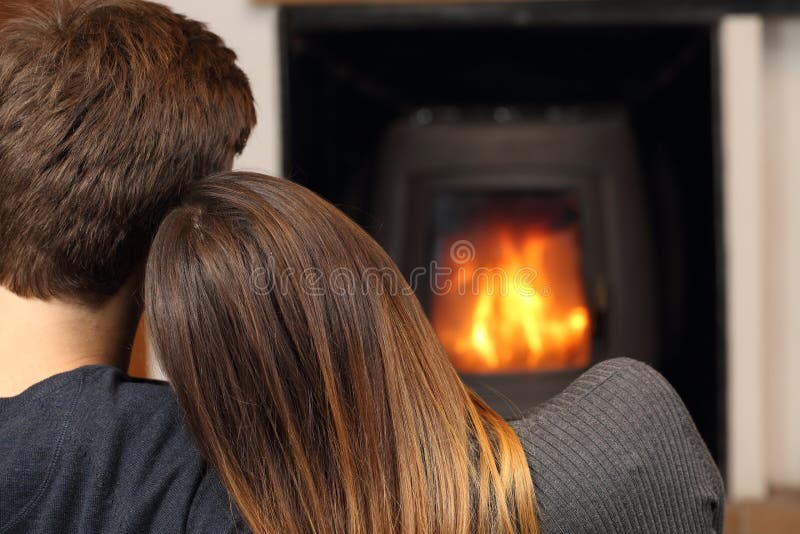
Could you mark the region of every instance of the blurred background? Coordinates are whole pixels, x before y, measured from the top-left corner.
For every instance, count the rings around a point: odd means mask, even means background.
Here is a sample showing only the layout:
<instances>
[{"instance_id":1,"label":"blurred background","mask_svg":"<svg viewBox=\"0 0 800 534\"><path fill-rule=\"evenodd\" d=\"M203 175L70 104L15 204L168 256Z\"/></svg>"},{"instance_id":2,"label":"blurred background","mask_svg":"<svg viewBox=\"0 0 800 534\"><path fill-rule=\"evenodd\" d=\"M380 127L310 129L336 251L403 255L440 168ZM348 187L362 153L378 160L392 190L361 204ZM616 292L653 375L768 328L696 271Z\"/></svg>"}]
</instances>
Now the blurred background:
<instances>
[{"instance_id":1,"label":"blurred background","mask_svg":"<svg viewBox=\"0 0 800 534\"><path fill-rule=\"evenodd\" d=\"M726 478L730 502L728 532L800 532L800 388L800 215L794 207L800 193L800 6L792 2L707 1L472 3L464 4L371 2L361 5L198 1L170 0L167 5L207 23L236 51L253 84L260 124L237 166L292 177L335 203L379 239L407 275L433 261L461 272L531 265L537 270L534 299L502 298L479 283L478 291L438 293L431 288L429 269L414 285L458 371L498 409L508 416L555 393L593 361L623 355L645 360L663 372L685 400Z\"/></svg>"},{"instance_id":2,"label":"blurred background","mask_svg":"<svg viewBox=\"0 0 800 534\"><path fill-rule=\"evenodd\" d=\"M627 356L646 361L663 373L681 395L726 477L729 499L726 533L800 532L800 234L800 61L800 2L785 0L626 0L501 2L285 2L281 5L253 0L169 0L162 3L207 24L233 48L250 79L257 103L258 125L236 167L291 177L331 200L374 235L409 277L458 371L497 409L509 417L557 392L586 367L608 357ZM497 295L486 276L469 291L437 291L432 285L431 264L452 268L454 288L477 273L512 272L522 266L534 266L533 294ZM130 373L161 378L140 330Z\"/></svg>"}]
</instances>

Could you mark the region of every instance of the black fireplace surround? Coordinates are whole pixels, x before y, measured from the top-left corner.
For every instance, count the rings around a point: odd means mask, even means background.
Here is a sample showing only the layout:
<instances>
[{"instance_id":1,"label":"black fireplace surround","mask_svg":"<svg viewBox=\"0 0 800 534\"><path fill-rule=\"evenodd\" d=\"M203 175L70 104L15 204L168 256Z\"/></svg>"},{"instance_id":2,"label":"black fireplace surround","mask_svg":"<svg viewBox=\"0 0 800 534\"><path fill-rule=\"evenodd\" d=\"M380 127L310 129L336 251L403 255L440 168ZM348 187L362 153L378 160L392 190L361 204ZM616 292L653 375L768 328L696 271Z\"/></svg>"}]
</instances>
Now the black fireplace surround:
<instances>
[{"instance_id":1,"label":"black fireplace surround","mask_svg":"<svg viewBox=\"0 0 800 534\"><path fill-rule=\"evenodd\" d=\"M385 6L315 6L282 8L281 37L284 164L286 174L332 201L373 234L407 274L431 261L438 226L436 199L445 194L449 206L468 211L454 199L545 192L573 195L580 218L581 267L592 324L591 361L624 355L646 361L663 373L683 398L718 463L725 466L725 316L719 147L717 36L720 17L731 12L797 10L796 3L777 1L609 1L494 4ZM579 370L565 372L464 376L465 380L507 417L560 390ZM415 285L420 302L430 311L431 293L426 283Z\"/></svg>"}]
</instances>

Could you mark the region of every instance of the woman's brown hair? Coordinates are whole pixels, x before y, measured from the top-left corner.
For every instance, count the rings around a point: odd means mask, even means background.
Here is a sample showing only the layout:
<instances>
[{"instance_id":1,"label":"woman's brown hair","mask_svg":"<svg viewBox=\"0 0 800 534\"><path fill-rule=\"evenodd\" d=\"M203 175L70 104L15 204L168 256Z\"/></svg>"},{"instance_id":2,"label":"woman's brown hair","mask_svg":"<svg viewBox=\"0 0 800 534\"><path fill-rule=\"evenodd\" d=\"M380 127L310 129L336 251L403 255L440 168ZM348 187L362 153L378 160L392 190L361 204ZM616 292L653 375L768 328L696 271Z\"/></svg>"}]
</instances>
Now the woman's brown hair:
<instances>
[{"instance_id":1,"label":"woman's brown hair","mask_svg":"<svg viewBox=\"0 0 800 534\"><path fill-rule=\"evenodd\" d=\"M145 288L147 321L153 347L173 385L201 449L255 532L327 533L418 532L422 533L537 532L532 480L521 444L507 423L464 386L447 357L414 295L387 254L359 227L326 201L289 180L253 174L227 173L199 181L183 204L168 215L159 229L148 260Z\"/></svg>"}]
</instances>

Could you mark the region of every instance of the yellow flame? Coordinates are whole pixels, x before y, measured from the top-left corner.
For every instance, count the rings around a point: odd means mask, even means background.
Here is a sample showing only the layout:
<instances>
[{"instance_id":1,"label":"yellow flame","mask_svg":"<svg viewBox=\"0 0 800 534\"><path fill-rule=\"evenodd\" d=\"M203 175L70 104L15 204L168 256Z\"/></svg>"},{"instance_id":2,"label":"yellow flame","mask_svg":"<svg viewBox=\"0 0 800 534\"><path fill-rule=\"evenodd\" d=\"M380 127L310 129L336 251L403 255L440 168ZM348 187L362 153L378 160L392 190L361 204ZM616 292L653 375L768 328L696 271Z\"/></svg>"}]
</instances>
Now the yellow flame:
<instances>
[{"instance_id":1,"label":"yellow flame","mask_svg":"<svg viewBox=\"0 0 800 534\"><path fill-rule=\"evenodd\" d=\"M475 258L468 264L452 263L454 284L467 291L453 291L435 297L432 306L432 322L456 368L463 372L482 373L514 372L529 370L578 368L589 364L591 346L590 320L583 290L577 234L573 228L545 234L539 229L520 236L502 227L484 235L473 236L478 254L487 247L497 253ZM516 276L525 267L535 274L533 282Z\"/></svg>"}]
</instances>

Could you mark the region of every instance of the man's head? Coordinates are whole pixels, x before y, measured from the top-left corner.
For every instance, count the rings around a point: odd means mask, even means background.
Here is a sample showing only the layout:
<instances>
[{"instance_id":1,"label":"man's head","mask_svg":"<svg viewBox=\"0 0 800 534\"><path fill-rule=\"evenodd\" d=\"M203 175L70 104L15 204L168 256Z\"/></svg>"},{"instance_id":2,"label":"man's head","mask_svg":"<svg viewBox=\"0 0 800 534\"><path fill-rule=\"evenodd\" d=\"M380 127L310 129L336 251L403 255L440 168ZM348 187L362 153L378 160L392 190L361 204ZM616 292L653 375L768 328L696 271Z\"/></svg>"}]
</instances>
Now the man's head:
<instances>
[{"instance_id":1,"label":"man's head","mask_svg":"<svg viewBox=\"0 0 800 534\"><path fill-rule=\"evenodd\" d=\"M230 168L234 155L242 150L256 118L248 80L235 64L235 54L201 24L174 13L164 6L140 0L49 0L0 28L0 284L21 296L45 299L55 298L96 305L117 292L141 263L162 217L193 179Z\"/></svg>"}]
</instances>

